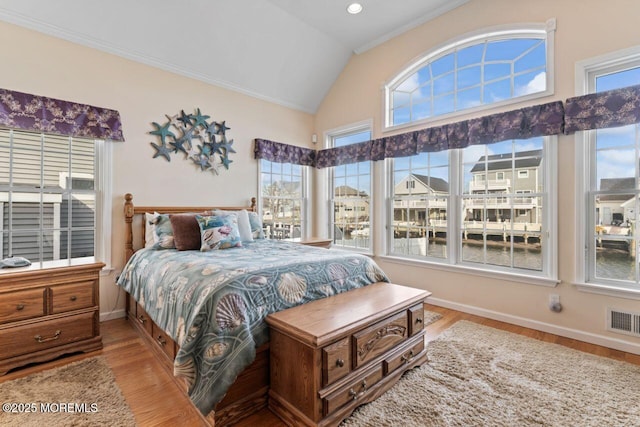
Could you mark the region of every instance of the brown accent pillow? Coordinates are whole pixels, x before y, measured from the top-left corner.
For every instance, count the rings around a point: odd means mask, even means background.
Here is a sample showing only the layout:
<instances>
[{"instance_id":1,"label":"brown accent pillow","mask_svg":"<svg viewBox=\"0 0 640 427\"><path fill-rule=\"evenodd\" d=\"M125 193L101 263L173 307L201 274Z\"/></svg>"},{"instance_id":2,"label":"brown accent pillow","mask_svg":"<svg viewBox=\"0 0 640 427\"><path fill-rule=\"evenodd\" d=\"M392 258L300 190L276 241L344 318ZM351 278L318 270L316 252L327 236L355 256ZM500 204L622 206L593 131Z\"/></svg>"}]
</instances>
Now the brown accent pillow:
<instances>
[{"instance_id":1,"label":"brown accent pillow","mask_svg":"<svg viewBox=\"0 0 640 427\"><path fill-rule=\"evenodd\" d=\"M195 214L178 214L170 216L171 225L173 230L174 244L179 251L190 250L199 250L201 246L201 233L199 225L195 217Z\"/></svg>"}]
</instances>

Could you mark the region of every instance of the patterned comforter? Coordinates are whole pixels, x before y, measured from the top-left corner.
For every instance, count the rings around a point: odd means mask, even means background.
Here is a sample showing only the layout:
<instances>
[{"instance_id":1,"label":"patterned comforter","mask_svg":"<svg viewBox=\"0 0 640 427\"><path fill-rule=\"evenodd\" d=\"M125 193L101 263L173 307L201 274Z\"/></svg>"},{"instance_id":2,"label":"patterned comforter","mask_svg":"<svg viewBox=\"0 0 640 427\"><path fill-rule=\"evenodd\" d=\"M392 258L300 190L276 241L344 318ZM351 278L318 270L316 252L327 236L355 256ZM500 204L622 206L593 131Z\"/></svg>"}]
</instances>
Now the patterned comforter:
<instances>
[{"instance_id":1,"label":"patterned comforter","mask_svg":"<svg viewBox=\"0 0 640 427\"><path fill-rule=\"evenodd\" d=\"M243 247L209 252L143 249L135 252L116 282L141 304L155 323L173 338L180 347L174 363L174 374L186 378L189 385L189 396L199 410L207 415L223 397L240 372L253 362L258 347L268 341L268 327L264 319L270 313L380 281L389 281L381 269L367 256L335 250L328 250L287 242L266 240L244 243Z\"/></svg>"}]
</instances>

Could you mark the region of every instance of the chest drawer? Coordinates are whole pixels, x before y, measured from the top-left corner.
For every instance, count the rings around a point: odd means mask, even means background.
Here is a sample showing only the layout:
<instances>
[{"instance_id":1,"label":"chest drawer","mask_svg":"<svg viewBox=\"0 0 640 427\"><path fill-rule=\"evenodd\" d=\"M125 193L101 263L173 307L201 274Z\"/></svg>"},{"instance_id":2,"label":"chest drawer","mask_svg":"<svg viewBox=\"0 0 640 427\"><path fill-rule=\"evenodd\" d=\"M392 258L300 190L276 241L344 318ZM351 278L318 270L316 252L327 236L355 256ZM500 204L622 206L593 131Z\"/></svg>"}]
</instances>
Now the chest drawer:
<instances>
[{"instance_id":1,"label":"chest drawer","mask_svg":"<svg viewBox=\"0 0 640 427\"><path fill-rule=\"evenodd\" d=\"M328 415L346 404L352 402L356 402L366 397L369 392L371 387L380 381L383 377L383 370L382 365L378 363L373 368L368 369L366 373L349 384L345 386L323 399L323 415Z\"/></svg>"},{"instance_id":2,"label":"chest drawer","mask_svg":"<svg viewBox=\"0 0 640 427\"><path fill-rule=\"evenodd\" d=\"M322 371L323 375L323 385L328 385L343 377L351 371L350 339L347 337L331 345L327 346L322 349L322 359L323 367Z\"/></svg>"},{"instance_id":3,"label":"chest drawer","mask_svg":"<svg viewBox=\"0 0 640 427\"><path fill-rule=\"evenodd\" d=\"M94 305L93 282L89 281L87 282L83 282L64 285L60 285L51 287L52 311L54 314L78 309L90 307Z\"/></svg>"},{"instance_id":4,"label":"chest drawer","mask_svg":"<svg viewBox=\"0 0 640 427\"><path fill-rule=\"evenodd\" d=\"M409 336L413 336L415 335L424 329L424 305L421 303L414 306L409 309Z\"/></svg>"},{"instance_id":5,"label":"chest drawer","mask_svg":"<svg viewBox=\"0 0 640 427\"><path fill-rule=\"evenodd\" d=\"M0 294L0 324L31 318L42 316L45 314L45 292L44 288L14 292L5 294Z\"/></svg>"},{"instance_id":6,"label":"chest drawer","mask_svg":"<svg viewBox=\"0 0 640 427\"><path fill-rule=\"evenodd\" d=\"M354 368L362 365L388 350L398 345L408 337L407 311L403 310L402 312L381 321L364 330L353 335L353 346Z\"/></svg>"},{"instance_id":7,"label":"chest drawer","mask_svg":"<svg viewBox=\"0 0 640 427\"><path fill-rule=\"evenodd\" d=\"M407 364L409 364L415 360L424 350L424 337L422 334L417 341L413 340L407 343L398 351L386 358L383 363L384 373L386 375Z\"/></svg>"},{"instance_id":8,"label":"chest drawer","mask_svg":"<svg viewBox=\"0 0 640 427\"><path fill-rule=\"evenodd\" d=\"M90 338L93 336L94 326L94 313L90 312L58 319L40 322L4 330L0 330L0 359L26 354Z\"/></svg>"}]
</instances>

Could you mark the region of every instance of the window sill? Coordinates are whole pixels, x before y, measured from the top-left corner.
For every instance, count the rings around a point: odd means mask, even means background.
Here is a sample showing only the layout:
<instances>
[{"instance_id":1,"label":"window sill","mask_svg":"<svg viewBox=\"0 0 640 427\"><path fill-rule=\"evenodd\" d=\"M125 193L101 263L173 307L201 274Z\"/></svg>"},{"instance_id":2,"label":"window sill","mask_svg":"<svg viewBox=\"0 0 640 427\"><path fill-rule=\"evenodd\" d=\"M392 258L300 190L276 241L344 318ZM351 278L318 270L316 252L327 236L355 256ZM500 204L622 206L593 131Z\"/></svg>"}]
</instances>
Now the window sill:
<instances>
[{"instance_id":1,"label":"window sill","mask_svg":"<svg viewBox=\"0 0 640 427\"><path fill-rule=\"evenodd\" d=\"M391 256L380 256L379 259L393 263L419 267L425 267L443 271L465 274L475 276L487 277L496 280L517 282L532 285L548 287L556 287L560 282L560 280L546 277L536 276L497 271L490 271L467 266L443 264L439 263L426 261L409 259Z\"/></svg>"},{"instance_id":2,"label":"window sill","mask_svg":"<svg viewBox=\"0 0 640 427\"><path fill-rule=\"evenodd\" d=\"M574 283L578 290L585 292L593 293L607 296L620 298L640 300L640 290L636 290L627 288L608 285L589 283Z\"/></svg>"}]
</instances>

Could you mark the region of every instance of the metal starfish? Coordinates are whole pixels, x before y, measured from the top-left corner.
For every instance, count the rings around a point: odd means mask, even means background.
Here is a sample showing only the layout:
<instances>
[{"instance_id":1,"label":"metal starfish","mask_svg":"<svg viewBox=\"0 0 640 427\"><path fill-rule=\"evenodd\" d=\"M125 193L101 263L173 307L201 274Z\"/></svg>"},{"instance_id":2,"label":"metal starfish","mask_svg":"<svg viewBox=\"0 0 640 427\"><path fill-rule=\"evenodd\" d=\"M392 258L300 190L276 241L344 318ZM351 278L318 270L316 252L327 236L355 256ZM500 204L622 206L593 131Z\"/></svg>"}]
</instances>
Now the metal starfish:
<instances>
[{"instance_id":1,"label":"metal starfish","mask_svg":"<svg viewBox=\"0 0 640 427\"><path fill-rule=\"evenodd\" d=\"M179 137L174 137L174 142L170 144L173 146L175 152L181 151L185 153L187 152L184 147L191 144L191 140L193 137L193 128L183 129L183 134Z\"/></svg>"},{"instance_id":2,"label":"metal starfish","mask_svg":"<svg viewBox=\"0 0 640 427\"><path fill-rule=\"evenodd\" d=\"M217 131L218 134L225 135L227 130L231 129L225 125L226 121L222 121L221 123L217 122L215 122L215 126L218 128Z\"/></svg>"},{"instance_id":3,"label":"metal starfish","mask_svg":"<svg viewBox=\"0 0 640 427\"><path fill-rule=\"evenodd\" d=\"M170 161L170 156L171 150L164 143L164 142L160 145L158 145L152 142L153 143L149 143L156 149L156 152L153 157L154 158L161 156L165 157L167 161L171 162Z\"/></svg>"},{"instance_id":4,"label":"metal starfish","mask_svg":"<svg viewBox=\"0 0 640 427\"><path fill-rule=\"evenodd\" d=\"M192 116L190 115L185 114L184 110L181 110L181 112L180 116L177 120L183 123L183 124L185 128L191 126L192 122Z\"/></svg>"},{"instance_id":5,"label":"metal starfish","mask_svg":"<svg viewBox=\"0 0 640 427\"><path fill-rule=\"evenodd\" d=\"M227 138L225 136L220 144L219 144L221 148L224 148L227 154L230 153L236 153L236 152L232 147L233 141L234 143L233 139L229 140L225 139Z\"/></svg>"},{"instance_id":6,"label":"metal starfish","mask_svg":"<svg viewBox=\"0 0 640 427\"><path fill-rule=\"evenodd\" d=\"M184 127L182 123L178 120L178 114L171 116L165 114L165 115L169 121L169 123L178 129L182 129Z\"/></svg>"},{"instance_id":7,"label":"metal starfish","mask_svg":"<svg viewBox=\"0 0 640 427\"><path fill-rule=\"evenodd\" d=\"M229 166L233 161L229 159L227 154L223 155L225 156L220 156L221 160L221 162L227 170L228 168L229 170Z\"/></svg>"},{"instance_id":8,"label":"metal starfish","mask_svg":"<svg viewBox=\"0 0 640 427\"><path fill-rule=\"evenodd\" d=\"M199 165L202 171L204 171L210 168L211 168L209 157L208 157L204 155L201 155L197 158L192 159L195 164Z\"/></svg>"},{"instance_id":9,"label":"metal starfish","mask_svg":"<svg viewBox=\"0 0 640 427\"><path fill-rule=\"evenodd\" d=\"M190 139L184 137L184 136L176 139L172 142L170 144L173 148L174 152L177 153L180 151L186 154L187 154L187 149L189 148L184 145L190 146Z\"/></svg>"},{"instance_id":10,"label":"metal starfish","mask_svg":"<svg viewBox=\"0 0 640 427\"><path fill-rule=\"evenodd\" d=\"M152 122L152 125L156 128L155 130L148 132L151 134L160 136L162 144L166 144L166 136L170 136L175 138L175 136L169 129L170 125L171 127L171 122L169 122L162 126L155 122Z\"/></svg>"},{"instance_id":11,"label":"metal starfish","mask_svg":"<svg viewBox=\"0 0 640 427\"><path fill-rule=\"evenodd\" d=\"M197 108L197 110L196 114L191 117L194 119L193 127L197 127L201 125L205 128L206 128L210 125L205 121L210 118L210 116L201 114L200 108Z\"/></svg>"}]
</instances>

